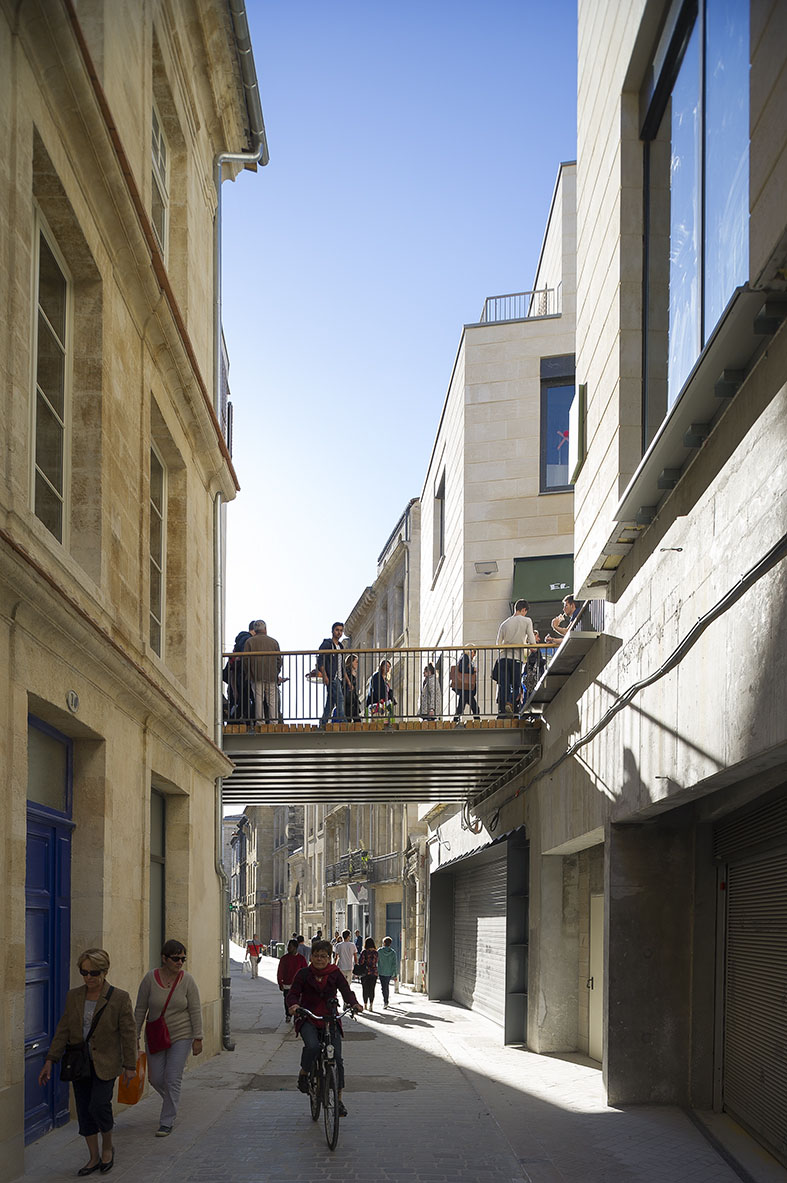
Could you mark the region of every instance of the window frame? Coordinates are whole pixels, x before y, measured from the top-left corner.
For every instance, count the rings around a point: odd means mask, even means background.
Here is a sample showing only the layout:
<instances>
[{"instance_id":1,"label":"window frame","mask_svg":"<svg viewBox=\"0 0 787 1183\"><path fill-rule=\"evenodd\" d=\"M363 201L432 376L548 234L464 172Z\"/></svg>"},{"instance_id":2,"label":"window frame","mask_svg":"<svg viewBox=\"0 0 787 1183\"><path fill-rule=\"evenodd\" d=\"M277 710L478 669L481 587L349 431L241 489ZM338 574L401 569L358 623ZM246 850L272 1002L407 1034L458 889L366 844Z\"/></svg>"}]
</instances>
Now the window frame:
<instances>
[{"instance_id":1,"label":"window frame","mask_svg":"<svg viewBox=\"0 0 787 1183\"><path fill-rule=\"evenodd\" d=\"M566 460L569 482L563 485L548 485L547 480L547 454L546 435L548 394L551 389L572 386L574 393L568 407L567 422L570 421L571 407L577 396L575 365L575 357L572 353L550 357L542 357L540 364L539 445L539 495L548 495L556 493L573 492L573 486L571 482L570 435L568 439Z\"/></svg>"},{"instance_id":2,"label":"window frame","mask_svg":"<svg viewBox=\"0 0 787 1183\"><path fill-rule=\"evenodd\" d=\"M148 598L149 614L148 643L155 654L163 661L165 654L166 588L167 568L167 522L168 472L166 463L152 439L150 445L150 466L148 486L148 508L149 514L148 545L149 571L148 580ZM152 583L150 571L154 561L158 567L160 578L160 589L159 618L154 617ZM155 458L162 472L161 491L161 512L156 509L153 499L153 462ZM152 521L154 513L159 517L161 525L161 536L160 557L157 563L153 551ZM154 646L152 625L155 618L160 629L159 647Z\"/></svg>"},{"instance_id":3,"label":"window frame","mask_svg":"<svg viewBox=\"0 0 787 1183\"><path fill-rule=\"evenodd\" d=\"M149 890L148 911L149 945L152 968L158 964L160 953L166 934L166 905L167 901L166 866L167 838L167 795L151 784L149 810L150 818L149 861ZM160 905L160 941L153 942L152 906L153 902L153 866L161 866L160 877L161 894ZM161 818L161 853L153 851L153 810L156 799L160 802Z\"/></svg>"},{"instance_id":4,"label":"window frame","mask_svg":"<svg viewBox=\"0 0 787 1183\"><path fill-rule=\"evenodd\" d=\"M30 380L30 479L29 494L32 513L51 537L66 549L69 543L72 423L73 348L73 312L74 284L73 277L55 238L39 206L34 202L34 253L32 273ZM62 496L58 492L37 464L39 314L49 319L40 304L40 245L43 236L65 281L63 349L63 413L58 415L47 396L41 392L52 412L62 422ZM36 480L38 472L61 501L61 523L60 536L54 533L36 511ZM55 328L51 326L56 339L60 340Z\"/></svg>"},{"instance_id":5,"label":"window frame","mask_svg":"<svg viewBox=\"0 0 787 1183\"><path fill-rule=\"evenodd\" d=\"M171 157L170 147L158 107L154 100L151 107L151 225L162 255L166 258L168 250L170 211L169 173L169 164ZM163 223L161 236L159 232L154 214L154 191L158 193L163 213L162 219ZM163 145L163 164L161 149Z\"/></svg>"},{"instance_id":6,"label":"window frame","mask_svg":"<svg viewBox=\"0 0 787 1183\"><path fill-rule=\"evenodd\" d=\"M725 305L712 325L707 323L708 253L706 181L708 174L708 43L707 0L672 0L639 95L640 129L639 136L642 146L642 231L642 347L641 456L645 455L677 402L720 322L738 286L746 282L744 277L727 294ZM654 212L652 151L661 130L695 30L698 38L698 145L696 298L695 329L699 341L696 355L670 401L669 353L670 349L669 323L666 335L665 406L658 423L651 422L652 407L658 415L660 399L654 397L652 368L651 315L654 300L652 222ZM747 241L749 233L749 213L746 226Z\"/></svg>"},{"instance_id":7,"label":"window frame","mask_svg":"<svg viewBox=\"0 0 787 1183\"><path fill-rule=\"evenodd\" d=\"M446 510L445 501L446 473L445 466L434 488L432 529L433 537L433 579L436 577L445 558Z\"/></svg>"}]
</instances>

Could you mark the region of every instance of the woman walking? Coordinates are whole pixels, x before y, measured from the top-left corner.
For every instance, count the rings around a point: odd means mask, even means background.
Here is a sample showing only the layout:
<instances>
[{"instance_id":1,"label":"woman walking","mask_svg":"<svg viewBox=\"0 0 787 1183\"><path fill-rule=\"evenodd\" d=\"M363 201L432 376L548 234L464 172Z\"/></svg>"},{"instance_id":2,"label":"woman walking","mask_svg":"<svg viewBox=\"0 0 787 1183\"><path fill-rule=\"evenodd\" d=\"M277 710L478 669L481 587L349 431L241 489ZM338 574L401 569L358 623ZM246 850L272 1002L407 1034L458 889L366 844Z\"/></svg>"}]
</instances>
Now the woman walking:
<instances>
[{"instance_id":1,"label":"woman walking","mask_svg":"<svg viewBox=\"0 0 787 1183\"><path fill-rule=\"evenodd\" d=\"M364 1003L369 1011L373 1011L373 1003L378 974L378 954L373 938L369 937L365 940L364 948L360 955L358 963L359 967L363 967L364 971L361 978L362 992Z\"/></svg>"},{"instance_id":2,"label":"woman walking","mask_svg":"<svg viewBox=\"0 0 787 1183\"><path fill-rule=\"evenodd\" d=\"M68 992L64 1009L39 1078L39 1085L46 1086L50 1080L52 1064L60 1062L68 1044L79 1044L86 1040L89 1059L89 1076L72 1080L80 1134L86 1139L90 1161L77 1171L78 1176L109 1172L114 1164L112 1097L116 1078L122 1073L127 1083L136 1075L137 1043L130 997L126 992L110 985L106 980L111 961L106 950L91 947L79 955L77 965L84 984Z\"/></svg>"},{"instance_id":3,"label":"woman walking","mask_svg":"<svg viewBox=\"0 0 787 1183\"><path fill-rule=\"evenodd\" d=\"M184 1068L189 1052L196 1056L202 1052L203 1035L200 997L196 983L191 975L182 969L186 959L186 947L178 940L169 940L162 947L162 966L146 974L139 987L134 1014L138 1035L146 1018L149 1026L163 1016L171 1045L158 1051L151 1048L150 1032L146 1031L149 1081L163 1099L157 1138L171 1134L177 1112Z\"/></svg>"},{"instance_id":4,"label":"woman walking","mask_svg":"<svg viewBox=\"0 0 787 1183\"><path fill-rule=\"evenodd\" d=\"M439 681L436 674L435 667L432 663L427 663L423 672L423 679L419 705L419 715L426 719L434 719L441 710L441 691Z\"/></svg>"}]
</instances>

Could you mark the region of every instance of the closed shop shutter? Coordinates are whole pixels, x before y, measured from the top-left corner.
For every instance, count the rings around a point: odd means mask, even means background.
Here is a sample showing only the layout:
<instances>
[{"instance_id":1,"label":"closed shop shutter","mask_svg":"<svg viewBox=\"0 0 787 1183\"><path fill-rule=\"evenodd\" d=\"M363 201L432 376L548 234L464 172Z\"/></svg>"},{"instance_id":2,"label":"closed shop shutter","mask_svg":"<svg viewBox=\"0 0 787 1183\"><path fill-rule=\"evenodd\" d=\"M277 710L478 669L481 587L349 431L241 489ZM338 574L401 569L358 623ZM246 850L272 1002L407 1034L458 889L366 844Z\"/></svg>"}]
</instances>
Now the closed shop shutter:
<instances>
[{"instance_id":1,"label":"closed shop shutter","mask_svg":"<svg viewBox=\"0 0 787 1183\"><path fill-rule=\"evenodd\" d=\"M455 1000L502 1025L505 1019L506 953L507 849L505 843L499 855L474 866L472 860L455 872L454 891L454 975L453 996Z\"/></svg>"},{"instance_id":2,"label":"closed shop shutter","mask_svg":"<svg viewBox=\"0 0 787 1183\"><path fill-rule=\"evenodd\" d=\"M727 870L727 946L725 983L724 1060L723 1085L724 1106L787 1163L787 1129L784 1122L787 1111L787 851L778 851L756 860L729 863Z\"/></svg>"}]
</instances>

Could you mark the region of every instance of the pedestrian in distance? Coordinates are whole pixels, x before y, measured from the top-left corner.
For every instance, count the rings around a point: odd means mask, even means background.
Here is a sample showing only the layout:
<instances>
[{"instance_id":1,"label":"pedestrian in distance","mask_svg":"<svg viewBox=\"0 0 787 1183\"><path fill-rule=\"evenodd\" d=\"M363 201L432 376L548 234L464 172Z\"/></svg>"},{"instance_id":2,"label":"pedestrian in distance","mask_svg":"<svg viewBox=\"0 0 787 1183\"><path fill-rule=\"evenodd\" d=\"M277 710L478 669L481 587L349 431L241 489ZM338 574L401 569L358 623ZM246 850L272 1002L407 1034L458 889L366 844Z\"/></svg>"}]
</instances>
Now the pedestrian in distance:
<instances>
[{"instance_id":1,"label":"pedestrian in distance","mask_svg":"<svg viewBox=\"0 0 787 1183\"><path fill-rule=\"evenodd\" d=\"M183 969L187 954L186 947L178 940L167 940L162 949L161 966L145 975L140 984L134 1013L138 1037L147 1018L146 1043L150 1084L163 1100L156 1137L171 1135L177 1113L185 1064L190 1051L195 1056L201 1055L203 1045L202 1013L198 987L193 977ZM152 1041L151 1026L164 1015L169 1045L157 1050L158 1040Z\"/></svg>"},{"instance_id":2,"label":"pedestrian in distance","mask_svg":"<svg viewBox=\"0 0 787 1183\"><path fill-rule=\"evenodd\" d=\"M307 967L308 963L305 957L298 952L298 940L290 940L287 945L287 952L280 958L277 970L277 981L283 996L285 1015L285 1021L289 1022L291 1018L288 1008L286 999L295 977L299 970Z\"/></svg>"},{"instance_id":3,"label":"pedestrian in distance","mask_svg":"<svg viewBox=\"0 0 787 1183\"><path fill-rule=\"evenodd\" d=\"M363 944L363 939L360 930L356 928L354 937L354 941L357 951L359 955L362 950Z\"/></svg>"},{"instance_id":4,"label":"pedestrian in distance","mask_svg":"<svg viewBox=\"0 0 787 1183\"><path fill-rule=\"evenodd\" d=\"M345 929L342 934L342 939L334 948L334 960L340 970L343 974L348 984L351 984L354 966L356 965L358 955L355 943L350 938L350 929Z\"/></svg>"},{"instance_id":5,"label":"pedestrian in distance","mask_svg":"<svg viewBox=\"0 0 787 1183\"><path fill-rule=\"evenodd\" d=\"M397 952L393 947L392 938L386 935L378 952L378 974L381 987L384 1009L389 1009L389 995L390 983L392 979L396 980L399 975L399 960Z\"/></svg>"},{"instance_id":6,"label":"pedestrian in distance","mask_svg":"<svg viewBox=\"0 0 787 1183\"><path fill-rule=\"evenodd\" d=\"M95 1172L108 1173L114 1164L112 1097L116 1078L122 1073L127 1084L136 1074L137 1043L130 997L127 992L110 985L106 980L111 961L105 949L89 948L79 955L76 965L84 983L68 992L64 1009L38 1079L39 1086L46 1087L49 1083L53 1064L60 1062L68 1048L86 1043L89 1056L86 1076L71 1078L80 1132L86 1141L89 1155L89 1162L77 1171L77 1176L86 1176Z\"/></svg>"},{"instance_id":7,"label":"pedestrian in distance","mask_svg":"<svg viewBox=\"0 0 787 1183\"><path fill-rule=\"evenodd\" d=\"M345 717L348 722L361 722L361 711L357 685L358 665L358 656L350 653L344 661L344 697Z\"/></svg>"},{"instance_id":8,"label":"pedestrian in distance","mask_svg":"<svg viewBox=\"0 0 787 1183\"><path fill-rule=\"evenodd\" d=\"M297 952L301 954L308 965L311 948L311 945L306 943L305 938L302 934L299 934L296 939L298 945Z\"/></svg>"},{"instance_id":9,"label":"pedestrian in distance","mask_svg":"<svg viewBox=\"0 0 787 1183\"><path fill-rule=\"evenodd\" d=\"M365 942L364 948L359 958L358 965L359 970L362 974L361 980L363 1001L367 1009L371 1012L373 1008L374 997L378 975L378 953L373 938L369 937Z\"/></svg>"},{"instance_id":10,"label":"pedestrian in distance","mask_svg":"<svg viewBox=\"0 0 787 1183\"><path fill-rule=\"evenodd\" d=\"M328 1005L336 999L337 992L341 994L346 1004L358 1013L363 1010L338 966L331 963L331 947L329 941L320 941L312 948L309 966L299 971L287 996L287 1004L291 1015L295 1016L295 1029L304 1043L297 1085L300 1092L308 1093L308 1074L319 1054L320 1047L318 1028L325 1026L320 1017L328 1015ZM345 1082L342 1052L342 1025L338 1020L334 1053L334 1058L338 1072L338 1090L339 1112L341 1116L347 1116L347 1111L342 1101L342 1092ZM300 1005L319 1017L315 1020L296 1014Z\"/></svg>"},{"instance_id":11,"label":"pedestrian in distance","mask_svg":"<svg viewBox=\"0 0 787 1183\"><path fill-rule=\"evenodd\" d=\"M252 980L258 977L258 967L262 955L263 947L255 933L250 941L247 942L245 956L244 960L248 960L250 963Z\"/></svg>"}]
</instances>

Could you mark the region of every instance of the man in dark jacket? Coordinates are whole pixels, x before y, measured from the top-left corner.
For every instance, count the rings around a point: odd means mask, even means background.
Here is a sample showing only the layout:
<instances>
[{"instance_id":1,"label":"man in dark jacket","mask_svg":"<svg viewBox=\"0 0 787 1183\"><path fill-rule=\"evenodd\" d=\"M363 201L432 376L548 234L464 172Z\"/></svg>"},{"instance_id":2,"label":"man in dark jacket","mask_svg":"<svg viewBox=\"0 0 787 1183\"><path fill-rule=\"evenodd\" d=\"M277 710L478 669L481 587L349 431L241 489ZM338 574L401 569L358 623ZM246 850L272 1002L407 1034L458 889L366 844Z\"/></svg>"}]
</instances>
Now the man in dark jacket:
<instances>
[{"instance_id":1,"label":"man in dark jacket","mask_svg":"<svg viewBox=\"0 0 787 1183\"><path fill-rule=\"evenodd\" d=\"M343 660L337 650L343 653L344 647L341 640L344 629L344 622L335 622L332 626L332 636L323 640L319 647L316 664L316 669L321 675L327 691L325 705L319 727L324 728L335 709L335 722L345 722Z\"/></svg>"}]
</instances>

